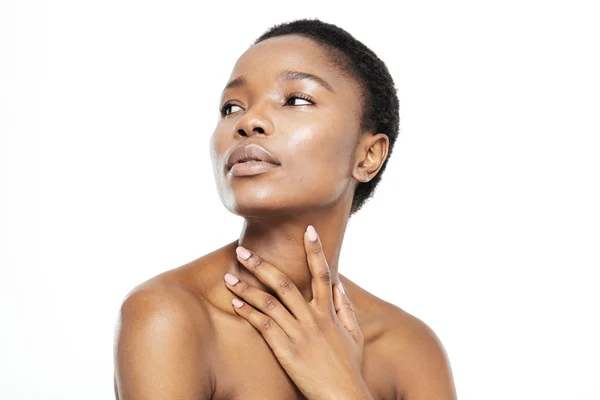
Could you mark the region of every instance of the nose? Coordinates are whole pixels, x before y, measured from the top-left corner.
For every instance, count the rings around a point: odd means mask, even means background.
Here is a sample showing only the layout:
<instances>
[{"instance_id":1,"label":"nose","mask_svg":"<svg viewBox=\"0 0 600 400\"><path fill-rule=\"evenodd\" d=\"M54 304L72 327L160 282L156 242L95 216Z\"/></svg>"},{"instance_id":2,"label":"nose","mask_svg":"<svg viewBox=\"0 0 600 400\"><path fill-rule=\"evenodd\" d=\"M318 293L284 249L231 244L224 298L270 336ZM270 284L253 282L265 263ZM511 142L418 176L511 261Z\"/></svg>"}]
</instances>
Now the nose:
<instances>
[{"instance_id":1,"label":"nose","mask_svg":"<svg viewBox=\"0 0 600 400\"><path fill-rule=\"evenodd\" d=\"M235 132L242 136L247 136L254 135L258 133L263 134L272 134L272 125L269 119L265 115L257 112L258 108L255 105L254 110L250 111L250 109L244 113L244 115L239 118L234 128Z\"/></svg>"}]
</instances>

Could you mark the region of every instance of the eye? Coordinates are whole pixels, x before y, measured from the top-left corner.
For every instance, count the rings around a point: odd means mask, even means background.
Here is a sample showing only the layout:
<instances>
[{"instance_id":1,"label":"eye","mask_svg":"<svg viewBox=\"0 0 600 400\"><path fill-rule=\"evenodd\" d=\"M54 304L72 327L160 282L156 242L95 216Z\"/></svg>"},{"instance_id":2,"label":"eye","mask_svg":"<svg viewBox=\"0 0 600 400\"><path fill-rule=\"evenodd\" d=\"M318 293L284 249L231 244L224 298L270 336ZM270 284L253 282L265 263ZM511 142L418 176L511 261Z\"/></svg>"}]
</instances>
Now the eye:
<instances>
[{"instance_id":1,"label":"eye","mask_svg":"<svg viewBox=\"0 0 600 400\"><path fill-rule=\"evenodd\" d=\"M226 113L227 110L231 108L229 107L234 107L236 106L241 108L241 107L234 104L229 103L226 103L220 108L220 112L222 116L226 116L230 114L231 113Z\"/></svg>"},{"instance_id":2,"label":"eye","mask_svg":"<svg viewBox=\"0 0 600 400\"><path fill-rule=\"evenodd\" d=\"M286 105L290 105L292 104L288 104L290 100L295 99L299 99L307 102L310 104L314 104L313 98L309 96L301 93L294 93L287 96L286 95L285 102ZM295 104L298 105L308 105L306 104Z\"/></svg>"},{"instance_id":3,"label":"eye","mask_svg":"<svg viewBox=\"0 0 600 400\"><path fill-rule=\"evenodd\" d=\"M312 97L302 93L293 93L285 97L285 101L284 105L307 105L314 104ZM225 117L225 116L229 115L234 112L230 107L237 107L242 108L240 106L227 102L220 109L221 116ZM289 104L291 100L295 100L295 99L304 101L309 104ZM231 112L227 112L228 109Z\"/></svg>"}]
</instances>

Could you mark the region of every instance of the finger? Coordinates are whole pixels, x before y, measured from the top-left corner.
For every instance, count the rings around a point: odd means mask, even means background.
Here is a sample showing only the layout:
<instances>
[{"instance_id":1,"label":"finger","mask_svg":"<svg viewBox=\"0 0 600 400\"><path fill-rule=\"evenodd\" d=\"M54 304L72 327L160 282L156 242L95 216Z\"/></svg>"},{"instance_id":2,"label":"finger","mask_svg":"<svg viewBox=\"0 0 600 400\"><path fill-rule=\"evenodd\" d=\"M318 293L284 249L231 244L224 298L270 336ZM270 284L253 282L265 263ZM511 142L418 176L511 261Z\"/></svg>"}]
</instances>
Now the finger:
<instances>
[{"instance_id":1,"label":"finger","mask_svg":"<svg viewBox=\"0 0 600 400\"><path fill-rule=\"evenodd\" d=\"M338 318L342 324L355 340L359 344L363 345L363 335L358 325L353 305L348 298L343 292L343 287L341 283L335 285L334 301L334 305Z\"/></svg>"},{"instance_id":2,"label":"finger","mask_svg":"<svg viewBox=\"0 0 600 400\"><path fill-rule=\"evenodd\" d=\"M283 330L289 337L297 337L299 332L298 321L290 313L279 300L270 294L252 286L245 282L230 274L226 274L224 278L227 288L246 302L246 303L259 310L264 314L272 318Z\"/></svg>"},{"instance_id":3,"label":"finger","mask_svg":"<svg viewBox=\"0 0 600 400\"><path fill-rule=\"evenodd\" d=\"M334 315L331 272L322 247L322 243L319 236L312 225L309 225L304 236L304 241L309 267L312 277L311 286L312 284L313 298L310 302L320 311Z\"/></svg>"},{"instance_id":4,"label":"finger","mask_svg":"<svg viewBox=\"0 0 600 400\"><path fill-rule=\"evenodd\" d=\"M264 260L252 252L238 245L236 252L241 264L254 274L261 281L266 285L274 290L280 300L294 316L298 320L304 322L313 322L313 317L303 296L291 279L272 264Z\"/></svg>"},{"instance_id":5,"label":"finger","mask_svg":"<svg viewBox=\"0 0 600 400\"><path fill-rule=\"evenodd\" d=\"M233 307L237 314L246 320L260 332L274 352L279 352L279 354L292 345L290 339L280 326L270 317L263 314L247 303L234 298L232 301Z\"/></svg>"}]
</instances>

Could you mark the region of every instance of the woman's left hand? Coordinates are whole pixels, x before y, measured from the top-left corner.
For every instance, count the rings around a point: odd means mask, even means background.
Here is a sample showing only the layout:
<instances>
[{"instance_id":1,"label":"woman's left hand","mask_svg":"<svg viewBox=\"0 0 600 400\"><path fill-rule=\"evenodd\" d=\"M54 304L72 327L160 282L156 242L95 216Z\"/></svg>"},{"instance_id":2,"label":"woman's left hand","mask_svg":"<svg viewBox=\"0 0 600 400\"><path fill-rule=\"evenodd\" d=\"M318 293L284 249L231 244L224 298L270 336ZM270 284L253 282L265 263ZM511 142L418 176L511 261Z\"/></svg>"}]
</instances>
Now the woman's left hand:
<instances>
[{"instance_id":1,"label":"woman's left hand","mask_svg":"<svg viewBox=\"0 0 600 400\"><path fill-rule=\"evenodd\" d=\"M308 303L289 277L274 266L251 252L249 258L243 259L244 252L241 246L237 248L238 259L251 272L266 285L274 290L278 298L240 281L233 285L225 283L230 290L245 301L233 300L234 305L241 303L241 307L234 307L235 311L261 333L282 366L303 394L310 400L351 399L372 399L362 377L362 366L364 339L349 299L340 290L338 284L333 291L330 270L318 235L315 242L310 241L308 233L312 226L304 233L304 244L312 277L313 299Z\"/></svg>"}]
</instances>

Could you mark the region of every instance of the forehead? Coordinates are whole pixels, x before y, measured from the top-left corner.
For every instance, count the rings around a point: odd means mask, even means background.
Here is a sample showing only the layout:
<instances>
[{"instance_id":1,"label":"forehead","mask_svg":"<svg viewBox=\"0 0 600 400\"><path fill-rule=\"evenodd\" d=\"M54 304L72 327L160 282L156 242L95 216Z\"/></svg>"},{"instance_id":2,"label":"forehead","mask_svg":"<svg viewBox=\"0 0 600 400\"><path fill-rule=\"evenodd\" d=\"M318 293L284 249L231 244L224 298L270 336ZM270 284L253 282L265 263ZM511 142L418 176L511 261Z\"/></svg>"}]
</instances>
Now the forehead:
<instances>
[{"instance_id":1,"label":"forehead","mask_svg":"<svg viewBox=\"0 0 600 400\"><path fill-rule=\"evenodd\" d=\"M251 47L239 57L231 73L230 80L238 78L242 76L249 81L256 80L271 80L280 78L281 72L287 70L303 72L321 77L331 85L334 92L356 89L354 81L345 75L334 65L332 60L323 49L314 41L308 38L297 35L284 35L265 40Z\"/></svg>"}]
</instances>

